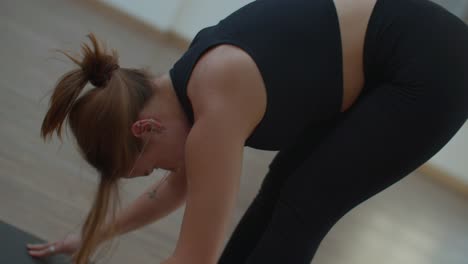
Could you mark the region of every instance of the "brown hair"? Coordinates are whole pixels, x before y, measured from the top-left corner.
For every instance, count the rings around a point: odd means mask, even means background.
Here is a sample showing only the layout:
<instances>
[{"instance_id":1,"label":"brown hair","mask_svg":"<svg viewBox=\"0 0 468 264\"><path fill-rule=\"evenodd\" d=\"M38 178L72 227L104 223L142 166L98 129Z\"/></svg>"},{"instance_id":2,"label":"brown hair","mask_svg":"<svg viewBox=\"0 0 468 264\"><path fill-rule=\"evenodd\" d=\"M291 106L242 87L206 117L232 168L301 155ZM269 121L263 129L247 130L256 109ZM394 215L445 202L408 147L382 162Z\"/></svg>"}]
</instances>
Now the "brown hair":
<instances>
[{"instance_id":1,"label":"brown hair","mask_svg":"<svg viewBox=\"0 0 468 264\"><path fill-rule=\"evenodd\" d=\"M73 256L73 263L80 264L85 264L95 252L103 238L105 228L106 239L111 239L115 237L117 230L115 223L116 204L119 202L118 179L128 173L142 146L142 142L131 134L131 126L148 100L153 95L152 84L152 76L148 71L141 69L120 68L118 62L118 56L115 50L108 54L93 33L86 35L91 41L92 47L85 43L82 44L82 56L81 60L62 51L61 52L80 67L64 74L59 80L50 99L49 106L41 127L41 137L45 140L56 131L58 137L62 140L61 133L62 125L67 117L71 129L79 147L80 153L87 162L97 170L100 175L100 180L92 206L81 230L82 246ZM78 97L89 81L94 87Z\"/></svg>"}]
</instances>

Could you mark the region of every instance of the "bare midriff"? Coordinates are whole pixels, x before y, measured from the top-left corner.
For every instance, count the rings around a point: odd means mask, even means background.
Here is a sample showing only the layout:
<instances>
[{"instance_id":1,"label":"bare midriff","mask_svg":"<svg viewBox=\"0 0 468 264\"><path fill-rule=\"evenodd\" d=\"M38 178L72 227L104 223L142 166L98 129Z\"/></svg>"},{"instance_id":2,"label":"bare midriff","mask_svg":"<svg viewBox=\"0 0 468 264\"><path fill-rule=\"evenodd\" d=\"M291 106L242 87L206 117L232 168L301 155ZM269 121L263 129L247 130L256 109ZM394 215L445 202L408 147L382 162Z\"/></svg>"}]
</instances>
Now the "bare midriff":
<instances>
[{"instance_id":1,"label":"bare midriff","mask_svg":"<svg viewBox=\"0 0 468 264\"><path fill-rule=\"evenodd\" d=\"M334 0L335 6L337 11L340 28L342 44L343 64L343 98L341 111L343 112L353 105L359 96L364 86L365 81L363 60L364 44L365 37L369 20L376 2L376 0Z\"/></svg>"}]
</instances>

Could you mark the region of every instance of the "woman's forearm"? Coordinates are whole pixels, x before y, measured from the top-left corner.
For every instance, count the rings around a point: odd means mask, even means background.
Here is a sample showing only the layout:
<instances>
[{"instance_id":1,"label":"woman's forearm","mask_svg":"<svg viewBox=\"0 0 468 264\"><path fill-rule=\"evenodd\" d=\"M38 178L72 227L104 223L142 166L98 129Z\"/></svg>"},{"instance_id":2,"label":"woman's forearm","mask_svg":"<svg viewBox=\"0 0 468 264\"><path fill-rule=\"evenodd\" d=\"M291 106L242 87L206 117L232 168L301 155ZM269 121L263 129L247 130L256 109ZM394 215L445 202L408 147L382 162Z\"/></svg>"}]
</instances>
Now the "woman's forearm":
<instances>
[{"instance_id":1,"label":"woman's forearm","mask_svg":"<svg viewBox=\"0 0 468 264\"><path fill-rule=\"evenodd\" d=\"M160 180L149 188L133 202L118 213L116 219L116 223L119 235L132 231L166 216L181 206L185 202L186 192L186 183L185 172L181 170L179 171L170 173L165 181ZM104 241L109 239L105 230L102 237Z\"/></svg>"}]
</instances>

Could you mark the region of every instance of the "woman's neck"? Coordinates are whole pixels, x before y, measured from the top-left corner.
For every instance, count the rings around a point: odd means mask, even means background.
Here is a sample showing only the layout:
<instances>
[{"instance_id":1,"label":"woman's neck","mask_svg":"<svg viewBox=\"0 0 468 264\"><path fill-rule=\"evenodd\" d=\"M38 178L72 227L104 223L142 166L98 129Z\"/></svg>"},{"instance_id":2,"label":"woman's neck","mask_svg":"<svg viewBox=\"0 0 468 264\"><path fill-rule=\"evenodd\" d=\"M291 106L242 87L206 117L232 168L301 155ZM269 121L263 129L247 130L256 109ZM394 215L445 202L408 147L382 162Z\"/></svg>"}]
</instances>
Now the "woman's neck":
<instances>
[{"instance_id":1,"label":"woman's neck","mask_svg":"<svg viewBox=\"0 0 468 264\"><path fill-rule=\"evenodd\" d=\"M154 96L152 102L151 101L152 106L150 107L154 113L162 119L177 119L184 118L185 114L176 94L170 78L169 74L164 74L154 79L155 86L154 89Z\"/></svg>"}]
</instances>

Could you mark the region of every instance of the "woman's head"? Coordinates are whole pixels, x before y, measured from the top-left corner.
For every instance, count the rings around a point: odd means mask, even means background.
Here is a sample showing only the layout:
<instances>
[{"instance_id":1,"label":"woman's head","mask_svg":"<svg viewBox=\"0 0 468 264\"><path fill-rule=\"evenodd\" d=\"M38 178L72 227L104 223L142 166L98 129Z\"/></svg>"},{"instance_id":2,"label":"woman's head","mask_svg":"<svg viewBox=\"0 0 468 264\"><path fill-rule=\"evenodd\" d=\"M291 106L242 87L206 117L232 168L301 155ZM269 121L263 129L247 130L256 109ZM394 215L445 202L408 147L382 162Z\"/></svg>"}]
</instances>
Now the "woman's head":
<instances>
[{"instance_id":1,"label":"woman's head","mask_svg":"<svg viewBox=\"0 0 468 264\"><path fill-rule=\"evenodd\" d=\"M133 136L140 139L142 143L142 150L134 163L134 167L126 177L133 177L147 175L155 168L161 168L167 170L173 171L177 170L184 165L184 153L185 141L191 126L173 88L172 83L168 74L160 76L154 80L155 88L153 96L150 98L144 109L140 111L138 119L132 124L131 129Z\"/></svg>"},{"instance_id":2,"label":"woman's head","mask_svg":"<svg viewBox=\"0 0 468 264\"><path fill-rule=\"evenodd\" d=\"M83 56L81 60L72 56L64 54L80 67L64 74L58 82L53 92L50 102L50 107L42 123L41 136L45 139L55 131L61 139L62 123L68 118L68 122L84 159L98 171L102 177L108 180L114 180L125 175L128 169L132 166L134 159L141 150L143 142L132 134L130 129L133 122L138 119L139 113L153 94L153 87L152 77L146 70L119 68L117 55L115 51L109 54L102 48L94 35L88 35L92 43L92 47L86 44L82 46ZM88 82L95 87L87 91L80 97L78 97Z\"/></svg>"},{"instance_id":3,"label":"woman's head","mask_svg":"<svg viewBox=\"0 0 468 264\"><path fill-rule=\"evenodd\" d=\"M100 182L94 202L82 229L83 245L74 257L75 263L86 263L101 241L97 231L106 226L107 237L112 238L116 228L113 224L118 198L118 182L119 178L140 176L155 168L175 169L182 165L184 138L187 134L187 122L183 119L175 100L156 106L156 97L161 96L157 102L164 102L171 89L157 86L172 86L168 77L154 78L147 70L124 68L119 67L117 52L113 51L109 53L102 46L93 34L88 34L92 46L85 43L82 46L82 58L77 58L65 53L64 54L80 67L64 74L59 80L52 94L49 107L42 124L41 135L44 139L56 132L60 140L62 126L66 118L76 140L80 153L87 162L99 172ZM88 82L95 86L80 96Z\"/></svg>"}]
</instances>

